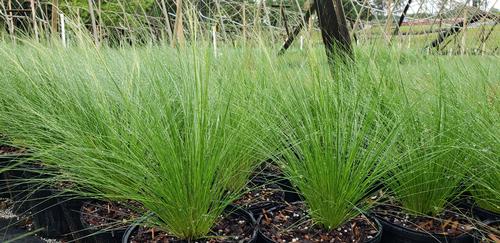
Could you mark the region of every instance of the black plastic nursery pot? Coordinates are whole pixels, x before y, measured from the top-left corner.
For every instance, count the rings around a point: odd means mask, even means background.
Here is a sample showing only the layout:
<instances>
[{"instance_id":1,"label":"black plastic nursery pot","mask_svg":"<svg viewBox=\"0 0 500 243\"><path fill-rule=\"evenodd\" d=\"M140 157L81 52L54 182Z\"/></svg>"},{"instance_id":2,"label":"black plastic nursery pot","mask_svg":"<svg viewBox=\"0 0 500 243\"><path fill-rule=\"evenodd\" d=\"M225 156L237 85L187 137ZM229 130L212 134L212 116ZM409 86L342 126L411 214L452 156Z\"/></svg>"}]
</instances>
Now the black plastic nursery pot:
<instances>
[{"instance_id":1,"label":"black plastic nursery pot","mask_svg":"<svg viewBox=\"0 0 500 243\"><path fill-rule=\"evenodd\" d=\"M81 237L76 233L81 230L80 216L79 211L83 202L82 200L76 199L72 196L48 185L39 182L49 178L48 174L42 173L43 165L37 163L21 164L19 168L8 173L8 183L10 183L10 197L13 202L13 212L22 218L31 218L32 224L35 229L43 229L37 232L37 235L48 238L69 239L77 239Z\"/></svg>"},{"instance_id":2,"label":"black plastic nursery pot","mask_svg":"<svg viewBox=\"0 0 500 243\"><path fill-rule=\"evenodd\" d=\"M11 196L11 186L9 182L9 171L6 170L10 165L11 164L10 160L6 160L8 159L0 156L0 169L4 172L0 172L0 198L10 198ZM7 171L3 171L4 169Z\"/></svg>"},{"instance_id":3,"label":"black plastic nursery pot","mask_svg":"<svg viewBox=\"0 0 500 243\"><path fill-rule=\"evenodd\" d=\"M48 200L49 196L53 194L53 190L46 185L41 184L40 181L48 178L46 174L41 173L42 165L33 163L33 164L24 163L18 165L15 169L8 171L6 176L9 189L9 194L14 204L13 208L13 212L21 216L32 211L33 207L39 205L43 200Z\"/></svg>"},{"instance_id":4,"label":"black plastic nursery pot","mask_svg":"<svg viewBox=\"0 0 500 243\"><path fill-rule=\"evenodd\" d=\"M290 205L305 205L300 200L291 204L279 206L269 210L268 213L271 215L276 213L277 217L283 219L296 217L299 223L294 223L292 227L300 225L304 227L296 231L306 235L297 236L292 239L286 239L282 238L279 242L283 241L290 242L307 242L307 243L320 241L329 242L351 242L374 243L380 243L382 238L383 227L377 219L372 217L359 216L347 223L337 229L329 230L318 228L313 229L314 226L311 222L311 227L305 227L301 224L307 221L300 221L305 217L299 213L287 210ZM272 232L267 232L264 226L264 220L270 220L274 222L268 215L263 215L257 219L259 230L258 242L269 243L276 243L279 241L272 239L276 236L282 237L282 233L292 230L288 226L284 226L283 229L277 229ZM349 233L356 234L355 231L363 239L345 239L340 237L349 237ZM372 227L372 229L366 229L364 226ZM356 223L363 221L365 225ZM326 235L331 238L322 238ZM366 230L362 234L360 230ZM278 223L279 227L284 225ZM274 233L277 235L270 235L270 233ZM308 213L305 209L303 212ZM371 232L368 234L364 234L367 232ZM313 237L318 237L315 239L311 238ZM289 213L292 215L285 215ZM309 218L308 221L312 221ZM348 231L345 229L351 229Z\"/></svg>"},{"instance_id":5,"label":"black plastic nursery pot","mask_svg":"<svg viewBox=\"0 0 500 243\"><path fill-rule=\"evenodd\" d=\"M275 184L281 188L283 188L282 189L284 193L284 200L287 202L291 203L299 201L303 201L298 191L292 184L290 180L284 177L286 176L282 175L275 175L267 174L266 176L259 179L257 179L253 180L255 184L260 185L271 184Z\"/></svg>"},{"instance_id":6,"label":"black plastic nursery pot","mask_svg":"<svg viewBox=\"0 0 500 243\"><path fill-rule=\"evenodd\" d=\"M11 242L28 243L45 243L48 241L45 241L38 237L34 236L28 231L24 229L10 225L2 226L0 221L0 238L3 242L7 242L7 241Z\"/></svg>"},{"instance_id":7,"label":"black plastic nursery pot","mask_svg":"<svg viewBox=\"0 0 500 243\"><path fill-rule=\"evenodd\" d=\"M303 199L296 188L292 185L291 181L285 178L280 178L277 182L278 185L283 188L283 189L285 193L284 195L285 201L291 203L296 202L304 200Z\"/></svg>"},{"instance_id":8,"label":"black plastic nursery pot","mask_svg":"<svg viewBox=\"0 0 500 243\"><path fill-rule=\"evenodd\" d=\"M68 196L63 196L53 190L47 189L43 190L39 189L31 194L22 203L23 212L21 214L17 213L16 216L0 220L0 228L29 228L33 230L35 235L43 237L64 240L74 240L83 237L79 233L82 228L79 219L79 210L81 206L81 200L73 199ZM21 206L14 204L13 207L17 206L18 211Z\"/></svg>"},{"instance_id":9,"label":"black plastic nursery pot","mask_svg":"<svg viewBox=\"0 0 500 243\"><path fill-rule=\"evenodd\" d=\"M284 197L285 201L291 203L299 201L303 201L298 191L277 165L269 161L267 161L262 164L256 175L252 181L255 185L275 184L282 188L284 192Z\"/></svg>"},{"instance_id":10,"label":"black plastic nursery pot","mask_svg":"<svg viewBox=\"0 0 500 243\"><path fill-rule=\"evenodd\" d=\"M238 237L238 239L231 239L217 240L217 235L214 235L213 238L206 239L192 240L171 239L165 240L139 240L141 241L134 240L134 237L138 232L141 227L139 223L130 226L126 231L122 239L122 243L129 243L133 242L142 243L158 242L181 243L191 243L189 242L207 243L257 243L258 235L258 231L255 219L251 213L239 207L230 206L225 210L229 213L225 217L233 217L236 219L243 219L250 224L251 232L247 232L249 235L248 240L244 240L243 237L239 237L237 234L232 237Z\"/></svg>"},{"instance_id":11,"label":"black plastic nursery pot","mask_svg":"<svg viewBox=\"0 0 500 243\"><path fill-rule=\"evenodd\" d=\"M41 189L36 192L33 195L27 202L30 207L27 214L31 216L33 226L38 229L44 229L36 234L46 238L65 239L78 239L83 236L81 231L83 227L80 220L80 210L84 200L78 199L74 199L68 195L64 195L57 191L52 189Z\"/></svg>"},{"instance_id":12,"label":"black plastic nursery pot","mask_svg":"<svg viewBox=\"0 0 500 243\"><path fill-rule=\"evenodd\" d=\"M261 215L264 210L268 210L277 206L282 205L285 201L285 191L278 185L274 183L268 183L265 182L261 183L252 183L250 191L246 193L239 199L233 203L236 206L241 207L246 210L250 212L253 216L257 217Z\"/></svg>"},{"instance_id":13,"label":"black plastic nursery pot","mask_svg":"<svg viewBox=\"0 0 500 243\"><path fill-rule=\"evenodd\" d=\"M90 205L100 204L96 201L87 201L81 206L80 213L80 220L82 227L83 242L88 243L118 243L122 242L123 237L128 227L129 226L123 226L111 227L107 226L99 227L92 225L87 221L85 215L88 213L84 210Z\"/></svg>"},{"instance_id":14,"label":"black plastic nursery pot","mask_svg":"<svg viewBox=\"0 0 500 243\"><path fill-rule=\"evenodd\" d=\"M472 212L473 216L482 221L496 221L500 220L500 214L484 209L476 205L473 205L472 208Z\"/></svg>"},{"instance_id":15,"label":"black plastic nursery pot","mask_svg":"<svg viewBox=\"0 0 500 243\"><path fill-rule=\"evenodd\" d=\"M383 229L383 233L382 242L385 243L434 243L432 242L441 243L470 243L474 242L474 232L466 233L456 236L448 236L441 234L429 233L417 231L409 228L403 227L399 225L394 224L386 220L379 216L376 217L382 225Z\"/></svg>"},{"instance_id":16,"label":"black plastic nursery pot","mask_svg":"<svg viewBox=\"0 0 500 243\"><path fill-rule=\"evenodd\" d=\"M16 179L22 178L23 172L20 170L21 166L22 160L27 158L29 155L19 153L15 153L1 154L0 152L0 170L4 172L0 172L0 198L11 198L16 186Z\"/></svg>"},{"instance_id":17,"label":"black plastic nursery pot","mask_svg":"<svg viewBox=\"0 0 500 243\"><path fill-rule=\"evenodd\" d=\"M459 208L465 209L469 212L477 219L484 222L487 222L500 220L500 214L480 207L477 203L475 203L470 195L467 195L459 201L456 205Z\"/></svg>"},{"instance_id":18,"label":"black plastic nursery pot","mask_svg":"<svg viewBox=\"0 0 500 243\"><path fill-rule=\"evenodd\" d=\"M4 193L2 197L11 199L14 205L13 208L14 213L21 215L27 212L32 205L28 204L30 200L37 197L38 189L40 186L33 181L48 177L40 174L42 166L33 162L28 162L29 156L28 154L17 154L15 155L11 154L3 158L2 167L7 168L2 175Z\"/></svg>"}]
</instances>

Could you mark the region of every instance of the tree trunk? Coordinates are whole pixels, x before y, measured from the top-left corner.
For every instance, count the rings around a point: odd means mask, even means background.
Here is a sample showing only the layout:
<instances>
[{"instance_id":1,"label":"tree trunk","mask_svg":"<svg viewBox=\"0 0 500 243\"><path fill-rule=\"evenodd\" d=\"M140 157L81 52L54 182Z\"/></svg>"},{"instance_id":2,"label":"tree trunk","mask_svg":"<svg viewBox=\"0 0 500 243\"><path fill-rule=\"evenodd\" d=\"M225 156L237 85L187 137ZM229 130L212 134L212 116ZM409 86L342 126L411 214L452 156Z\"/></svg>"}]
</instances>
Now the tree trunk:
<instances>
[{"instance_id":1,"label":"tree trunk","mask_svg":"<svg viewBox=\"0 0 500 243\"><path fill-rule=\"evenodd\" d=\"M280 5L280 12L282 19L283 24L285 28L287 36L290 36L291 33L290 32L288 24L288 20L284 10L283 4L283 0L281 0Z\"/></svg>"},{"instance_id":2,"label":"tree trunk","mask_svg":"<svg viewBox=\"0 0 500 243\"><path fill-rule=\"evenodd\" d=\"M298 25L293 31L287 38L279 52L278 55L282 55L291 45L304 26L305 23L308 23L311 16L314 12L316 9L313 3L311 3L311 5L307 8L302 21L299 22Z\"/></svg>"},{"instance_id":3,"label":"tree trunk","mask_svg":"<svg viewBox=\"0 0 500 243\"><path fill-rule=\"evenodd\" d=\"M14 27L13 13L11 12L12 8L12 0L8 0L7 3L7 21L9 32L9 33L13 39L14 36Z\"/></svg>"},{"instance_id":4,"label":"tree trunk","mask_svg":"<svg viewBox=\"0 0 500 243\"><path fill-rule=\"evenodd\" d=\"M399 33L400 27L402 26L402 22L403 23L410 6L412 2L412 0L408 0L408 1L399 19L398 24L395 29L393 35L394 36L398 35Z\"/></svg>"},{"instance_id":5,"label":"tree trunk","mask_svg":"<svg viewBox=\"0 0 500 243\"><path fill-rule=\"evenodd\" d=\"M94 1L92 0L88 0L89 13L90 13L92 28L92 32L96 46L97 45L99 44L99 40L97 30L97 25L95 16L94 5Z\"/></svg>"},{"instance_id":6,"label":"tree trunk","mask_svg":"<svg viewBox=\"0 0 500 243\"><path fill-rule=\"evenodd\" d=\"M467 19L467 21L464 20L458 23L453 26L447 31L442 32L440 33L438 38L431 43L428 47L429 48L439 48L442 42L448 37L460 32L466 24L469 25L473 23L477 22L483 18L495 19L495 21L498 21L495 16L490 15L484 12L483 12L476 14L470 18Z\"/></svg>"},{"instance_id":7,"label":"tree trunk","mask_svg":"<svg viewBox=\"0 0 500 243\"><path fill-rule=\"evenodd\" d=\"M175 47L177 44L183 47L185 39L184 36L183 17L183 1L181 0L177 0L176 5L176 17L174 29L174 36L175 34L174 40L172 43L172 47Z\"/></svg>"},{"instance_id":8,"label":"tree trunk","mask_svg":"<svg viewBox=\"0 0 500 243\"><path fill-rule=\"evenodd\" d=\"M36 18L36 11L35 4L35 0L30 0L30 3L31 15L33 27L35 38L37 42L39 41L38 26Z\"/></svg>"},{"instance_id":9,"label":"tree trunk","mask_svg":"<svg viewBox=\"0 0 500 243\"><path fill-rule=\"evenodd\" d=\"M391 34L393 18L393 7L392 0L387 0L387 16L385 30L385 34L387 42L388 44L389 42L390 44L392 35Z\"/></svg>"},{"instance_id":10,"label":"tree trunk","mask_svg":"<svg viewBox=\"0 0 500 243\"><path fill-rule=\"evenodd\" d=\"M51 13L51 25L52 33L57 33L58 31L58 24L59 20L58 19L59 15L58 10L58 0L52 0Z\"/></svg>"},{"instance_id":11,"label":"tree trunk","mask_svg":"<svg viewBox=\"0 0 500 243\"><path fill-rule=\"evenodd\" d=\"M334 60L336 56L340 56L343 58L347 58L352 54L351 43L351 38L350 38L342 5L340 0L316 0L316 10L318 14L320 27L322 34L323 41L325 46L327 56L330 62Z\"/></svg>"},{"instance_id":12,"label":"tree trunk","mask_svg":"<svg viewBox=\"0 0 500 243\"><path fill-rule=\"evenodd\" d=\"M218 23L220 30L222 34L223 40L221 41L226 41L228 40L227 36L227 32L226 32L224 23L223 18L224 13L221 7L221 5L220 0L215 0L216 7L218 20L219 20Z\"/></svg>"},{"instance_id":13,"label":"tree trunk","mask_svg":"<svg viewBox=\"0 0 500 243\"><path fill-rule=\"evenodd\" d=\"M246 1L244 1L242 7L242 17L243 39L243 40L246 45L247 35L247 25L246 8Z\"/></svg>"},{"instance_id":14,"label":"tree trunk","mask_svg":"<svg viewBox=\"0 0 500 243\"><path fill-rule=\"evenodd\" d=\"M172 43L173 41L173 36L170 24L170 19L168 15L168 10L166 5L165 0L160 0L159 5L161 6L161 10L164 18L166 30L167 32L169 42Z\"/></svg>"}]
</instances>

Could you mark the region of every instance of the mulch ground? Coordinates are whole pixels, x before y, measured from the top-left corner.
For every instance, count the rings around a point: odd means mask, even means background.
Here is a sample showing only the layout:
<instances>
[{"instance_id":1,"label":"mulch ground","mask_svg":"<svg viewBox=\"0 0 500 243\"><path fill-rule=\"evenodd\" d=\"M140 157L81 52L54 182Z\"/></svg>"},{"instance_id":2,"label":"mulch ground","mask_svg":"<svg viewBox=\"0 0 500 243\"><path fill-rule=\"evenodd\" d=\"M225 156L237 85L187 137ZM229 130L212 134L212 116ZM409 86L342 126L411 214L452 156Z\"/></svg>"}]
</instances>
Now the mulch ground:
<instances>
[{"instance_id":1,"label":"mulch ground","mask_svg":"<svg viewBox=\"0 0 500 243\"><path fill-rule=\"evenodd\" d=\"M82 219L85 224L90 227L96 229L104 229L108 228L117 229L126 229L130 223L136 218L140 217L135 210L132 210L131 205L135 208L141 208L140 204L133 202L128 202L127 206L123 203L113 202L95 201L93 202L85 203L82 207Z\"/></svg>"}]
</instances>

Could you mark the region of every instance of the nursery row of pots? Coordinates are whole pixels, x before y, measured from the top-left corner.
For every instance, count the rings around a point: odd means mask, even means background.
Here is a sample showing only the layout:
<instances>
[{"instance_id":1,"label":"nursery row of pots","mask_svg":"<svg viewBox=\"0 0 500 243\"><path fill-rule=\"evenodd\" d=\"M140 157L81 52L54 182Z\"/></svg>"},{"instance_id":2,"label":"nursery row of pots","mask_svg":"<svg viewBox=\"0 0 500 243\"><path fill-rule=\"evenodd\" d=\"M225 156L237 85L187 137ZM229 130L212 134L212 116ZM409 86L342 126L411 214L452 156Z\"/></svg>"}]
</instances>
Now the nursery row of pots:
<instances>
[{"instance_id":1,"label":"nursery row of pots","mask_svg":"<svg viewBox=\"0 0 500 243\"><path fill-rule=\"evenodd\" d=\"M459 243L496 241L499 236L493 232L486 232L477 230L482 227L487 230L500 227L500 215L474 206L465 200L458 208L462 208L464 215L469 211L477 220L478 224L471 224L469 219L461 214L451 212L443 216L444 223L428 218L412 218L398 211L397 206L387 205L376 207L372 213L356 217L337 229L326 230L315 226L310 218L305 204L289 181L280 176L277 168L270 171L261 171L252 181L253 189L227 209L227 213L213 229L213 237L207 238L206 242L372 242L448 242ZM25 155L1 156L1 168L14 167L1 174L0 186L1 190L0 197L11 199L13 211L19 215L29 217L33 229L43 229L36 234L49 238L75 240L81 242L183 242L163 232L157 232L153 229L143 227L140 221L141 216L128 209L133 202L127 204L99 201L74 197L51 186L38 185L32 180L42 175L36 173L37 167L32 165L31 169L23 168L24 165L15 165ZM8 223L0 227L9 227Z\"/></svg>"}]
</instances>

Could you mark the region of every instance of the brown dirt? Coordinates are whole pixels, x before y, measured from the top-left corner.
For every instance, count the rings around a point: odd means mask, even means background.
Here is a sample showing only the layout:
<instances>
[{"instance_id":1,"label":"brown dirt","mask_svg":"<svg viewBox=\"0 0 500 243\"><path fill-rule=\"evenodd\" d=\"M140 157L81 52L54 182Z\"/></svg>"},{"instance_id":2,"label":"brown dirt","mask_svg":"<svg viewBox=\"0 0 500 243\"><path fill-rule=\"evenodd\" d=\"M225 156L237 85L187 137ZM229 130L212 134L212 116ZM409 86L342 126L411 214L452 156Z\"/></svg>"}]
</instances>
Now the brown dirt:
<instances>
[{"instance_id":1,"label":"brown dirt","mask_svg":"<svg viewBox=\"0 0 500 243\"><path fill-rule=\"evenodd\" d=\"M364 216L358 216L340 227L332 230L325 229L314 224L307 211L306 206L302 203L295 203L285 206L284 208L266 212L262 218L261 225L261 232L268 238L276 242L298 242L305 243L328 242L365 242L371 240L377 235L378 231L375 225Z\"/></svg>"},{"instance_id":2,"label":"brown dirt","mask_svg":"<svg viewBox=\"0 0 500 243\"><path fill-rule=\"evenodd\" d=\"M107 228L124 229L128 226L131 221L140 216L138 213L131 209L131 206L125 206L124 203L110 202L100 202L85 203L82 207L82 220L90 227L100 229ZM142 208L139 204L135 202L126 203L130 205L135 209Z\"/></svg>"}]
</instances>

